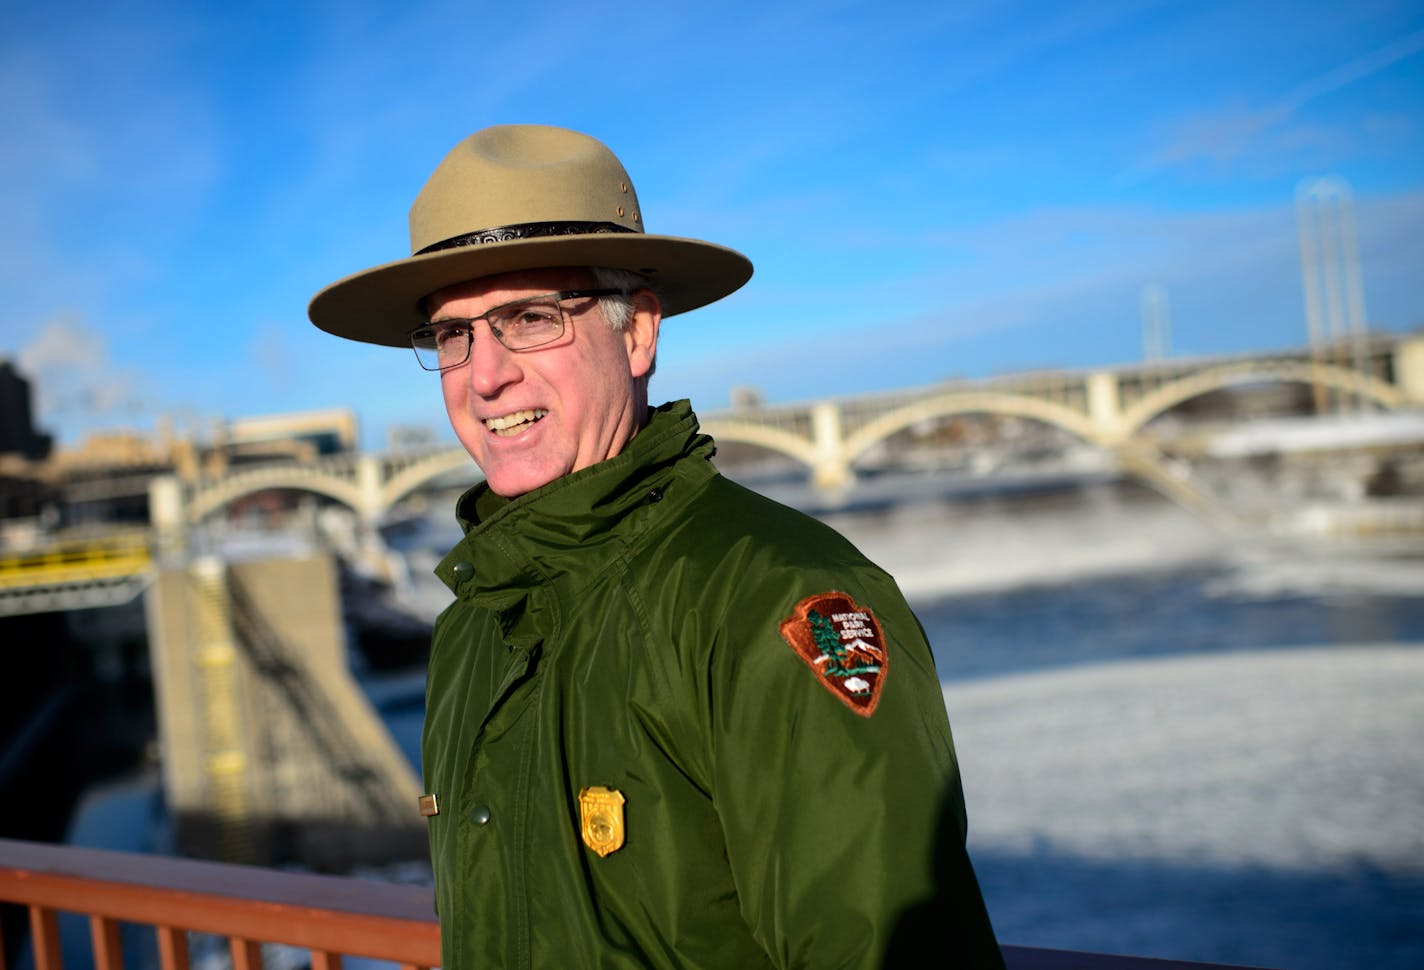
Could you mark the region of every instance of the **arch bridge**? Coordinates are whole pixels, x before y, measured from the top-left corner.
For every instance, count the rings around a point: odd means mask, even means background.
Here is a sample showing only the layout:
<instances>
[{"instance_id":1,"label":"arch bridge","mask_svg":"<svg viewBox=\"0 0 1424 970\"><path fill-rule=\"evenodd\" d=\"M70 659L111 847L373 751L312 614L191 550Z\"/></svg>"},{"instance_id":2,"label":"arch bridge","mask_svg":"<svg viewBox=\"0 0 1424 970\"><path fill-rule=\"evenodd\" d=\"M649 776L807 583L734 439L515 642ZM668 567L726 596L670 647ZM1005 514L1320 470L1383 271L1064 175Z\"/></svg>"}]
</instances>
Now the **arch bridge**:
<instances>
[{"instance_id":1,"label":"arch bridge","mask_svg":"<svg viewBox=\"0 0 1424 970\"><path fill-rule=\"evenodd\" d=\"M468 467L474 476L479 475L466 452L457 446L388 454L356 453L334 456L311 462L262 463L233 468L221 475L186 483L175 477L156 478L150 488L150 507L154 526L161 532L186 530L239 500L258 493L273 490L297 490L323 496L352 510L364 529L375 529L394 507L413 492L454 471Z\"/></svg>"},{"instance_id":2,"label":"arch bridge","mask_svg":"<svg viewBox=\"0 0 1424 970\"><path fill-rule=\"evenodd\" d=\"M956 415L985 414L1023 418L1054 427L1114 455L1122 468L1175 500L1198 511L1213 511L1213 499L1159 452L1146 428L1152 421L1188 401L1216 390L1256 383L1300 384L1390 410L1424 407L1424 334L1399 337L1374 336L1365 352L1344 363L1342 353L1312 354L1309 349L1248 355L1164 361L1091 371L1057 371L1008 375L988 380L956 382L910 391L778 407L755 408L709 415L702 428L720 442L742 442L784 454L807 466L817 487L834 492L853 483L856 465L877 446L907 429Z\"/></svg>"},{"instance_id":3,"label":"arch bridge","mask_svg":"<svg viewBox=\"0 0 1424 970\"><path fill-rule=\"evenodd\" d=\"M1424 335L1373 336L1365 352L1344 363L1343 354L1315 355L1308 349L1238 356L1171 360L1090 371L1056 371L1016 374L986 380L957 382L881 395L851 397L793 405L742 409L705 414L701 427L721 442L746 443L784 454L809 467L814 484L827 491L843 490L854 481L856 464L879 444L914 426L956 415L975 413L1019 417L1053 426L1115 455L1121 466L1174 499L1201 510L1212 501L1160 455L1144 430L1153 420L1192 399L1216 390L1252 383L1294 383L1345 395L1383 409L1424 408ZM463 466L478 474L463 448L453 447L419 453L353 454L306 464L266 464L235 468L221 476L186 485L175 479L156 479L151 495L154 523L160 530L190 527L242 497L272 489L295 489L323 495L352 509L369 533L410 493Z\"/></svg>"}]
</instances>

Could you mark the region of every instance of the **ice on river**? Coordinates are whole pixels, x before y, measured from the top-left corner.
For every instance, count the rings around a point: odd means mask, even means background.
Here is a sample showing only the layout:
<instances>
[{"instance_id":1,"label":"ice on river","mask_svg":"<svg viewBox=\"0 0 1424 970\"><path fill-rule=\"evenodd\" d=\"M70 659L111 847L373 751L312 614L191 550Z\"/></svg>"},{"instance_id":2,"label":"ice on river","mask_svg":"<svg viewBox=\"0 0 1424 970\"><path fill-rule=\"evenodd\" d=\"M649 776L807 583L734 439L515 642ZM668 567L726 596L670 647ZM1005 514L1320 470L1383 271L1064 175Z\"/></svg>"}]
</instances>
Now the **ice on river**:
<instances>
[{"instance_id":1,"label":"ice on river","mask_svg":"<svg viewBox=\"0 0 1424 970\"><path fill-rule=\"evenodd\" d=\"M1003 942L1294 968L1424 966L1424 689L1424 647L1383 645L1257 652L1114 662L945 685L966 790L971 850Z\"/></svg>"}]
</instances>

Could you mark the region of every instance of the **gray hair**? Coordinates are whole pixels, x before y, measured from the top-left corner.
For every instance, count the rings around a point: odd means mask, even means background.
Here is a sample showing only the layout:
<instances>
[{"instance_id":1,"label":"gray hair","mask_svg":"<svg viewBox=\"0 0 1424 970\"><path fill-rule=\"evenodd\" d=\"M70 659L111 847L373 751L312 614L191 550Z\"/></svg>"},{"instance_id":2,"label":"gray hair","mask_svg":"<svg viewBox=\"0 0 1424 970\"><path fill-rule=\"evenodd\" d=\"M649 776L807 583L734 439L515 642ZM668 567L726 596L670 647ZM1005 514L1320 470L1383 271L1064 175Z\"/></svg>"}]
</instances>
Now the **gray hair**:
<instances>
[{"instance_id":1,"label":"gray hair","mask_svg":"<svg viewBox=\"0 0 1424 970\"><path fill-rule=\"evenodd\" d=\"M631 320L634 306L631 292L640 289L650 289L657 295L656 289L645 275L630 270L606 267L588 267L596 288L620 289L625 293L599 298L600 311L608 325L616 332L622 332ZM650 379L656 368L655 357L644 379Z\"/></svg>"},{"instance_id":2,"label":"gray hair","mask_svg":"<svg viewBox=\"0 0 1424 970\"><path fill-rule=\"evenodd\" d=\"M599 298L599 304L603 317L611 328L617 332L622 332L630 320L633 312L633 301L630 295L632 291L645 288L652 289L651 283L645 275L630 270L604 267L588 267L594 281L593 288L606 289L618 289L626 291L624 295L614 295Z\"/></svg>"}]
</instances>

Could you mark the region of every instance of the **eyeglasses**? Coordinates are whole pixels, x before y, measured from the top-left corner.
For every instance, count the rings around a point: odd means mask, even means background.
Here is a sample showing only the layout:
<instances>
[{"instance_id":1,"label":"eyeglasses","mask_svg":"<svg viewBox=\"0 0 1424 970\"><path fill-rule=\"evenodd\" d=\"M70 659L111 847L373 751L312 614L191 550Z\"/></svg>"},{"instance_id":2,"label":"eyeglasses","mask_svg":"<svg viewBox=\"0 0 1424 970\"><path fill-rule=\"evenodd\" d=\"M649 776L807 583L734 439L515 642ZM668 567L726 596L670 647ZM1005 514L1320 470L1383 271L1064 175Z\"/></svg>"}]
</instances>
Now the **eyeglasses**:
<instances>
[{"instance_id":1,"label":"eyeglasses","mask_svg":"<svg viewBox=\"0 0 1424 970\"><path fill-rule=\"evenodd\" d=\"M530 350L557 340L566 331L567 315L561 303L571 299L626 295L628 291L614 288L558 292L510 302L493 308L478 317L445 319L410 330L410 340L421 367L428 371L442 371L462 365L469 359L474 324L481 319L487 323L493 336L507 349L517 352Z\"/></svg>"}]
</instances>

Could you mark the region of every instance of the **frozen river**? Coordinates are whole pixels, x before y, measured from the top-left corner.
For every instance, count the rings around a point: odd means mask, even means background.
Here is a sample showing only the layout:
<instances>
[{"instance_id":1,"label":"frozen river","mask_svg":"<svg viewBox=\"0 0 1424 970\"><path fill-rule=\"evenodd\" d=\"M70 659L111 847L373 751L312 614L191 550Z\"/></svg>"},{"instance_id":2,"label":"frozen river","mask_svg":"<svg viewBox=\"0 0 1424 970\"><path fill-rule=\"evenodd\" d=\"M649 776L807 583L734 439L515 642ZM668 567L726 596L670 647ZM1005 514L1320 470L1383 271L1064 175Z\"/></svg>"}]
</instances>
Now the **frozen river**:
<instances>
[{"instance_id":1,"label":"frozen river","mask_svg":"<svg viewBox=\"0 0 1424 970\"><path fill-rule=\"evenodd\" d=\"M1115 487L1066 496L892 505L827 516L898 579L914 604L934 647L964 773L970 820L970 848L1003 943L1312 970L1360 967L1403 970L1424 965L1424 549L1292 546L1216 534L1163 503ZM146 812L152 796L131 786L96 798L77 822L81 843L113 845L115 811ZM386 722L413 760L418 745L420 677L388 680Z\"/></svg>"},{"instance_id":2,"label":"frozen river","mask_svg":"<svg viewBox=\"0 0 1424 970\"><path fill-rule=\"evenodd\" d=\"M1424 548L1308 544L1222 534L1139 489L1105 484L1051 494L869 503L822 515L894 574L914 605L933 645L962 763L970 818L970 846L1000 937L1008 943L1311 970L1359 967L1407 970L1424 964ZM392 721L413 749L420 713L407 710Z\"/></svg>"},{"instance_id":3,"label":"frozen river","mask_svg":"<svg viewBox=\"0 0 1424 970\"><path fill-rule=\"evenodd\" d=\"M1219 535L1170 507L1114 488L1047 501L926 504L834 516L833 521L895 574L913 601L935 649L965 780L971 851L1002 942L1306 970L1424 968L1424 548L1290 544Z\"/></svg>"},{"instance_id":4,"label":"frozen river","mask_svg":"<svg viewBox=\"0 0 1424 970\"><path fill-rule=\"evenodd\" d=\"M1424 648L1357 645L1118 661L951 684L945 688L967 791L972 852L1000 938L1011 943L1289 968L1419 968L1424 959Z\"/></svg>"}]
</instances>

